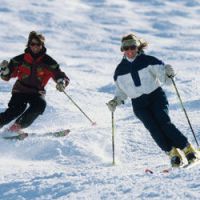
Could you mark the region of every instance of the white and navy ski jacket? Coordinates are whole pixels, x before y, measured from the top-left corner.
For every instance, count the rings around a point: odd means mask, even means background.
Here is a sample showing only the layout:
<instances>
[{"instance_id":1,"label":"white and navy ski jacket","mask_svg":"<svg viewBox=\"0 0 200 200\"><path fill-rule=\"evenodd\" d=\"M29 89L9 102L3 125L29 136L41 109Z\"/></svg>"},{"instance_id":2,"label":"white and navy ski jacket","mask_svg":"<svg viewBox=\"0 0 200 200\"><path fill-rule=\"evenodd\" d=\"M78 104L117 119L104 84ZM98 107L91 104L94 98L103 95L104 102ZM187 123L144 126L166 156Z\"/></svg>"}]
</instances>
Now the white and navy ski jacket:
<instances>
[{"instance_id":1,"label":"white and navy ski jacket","mask_svg":"<svg viewBox=\"0 0 200 200\"><path fill-rule=\"evenodd\" d=\"M124 57L121 62L117 67L114 74L114 80L116 85L116 89L115 96L120 99L119 100L123 101L128 97L132 99L138 98L139 97L144 94L149 94L154 91L159 87L161 86L161 82L167 84L171 83L171 81L166 75L165 69L165 65L163 62L152 56L147 55L143 54L138 54L135 59L131 62L132 61L128 61L128 59Z\"/></svg>"}]
</instances>

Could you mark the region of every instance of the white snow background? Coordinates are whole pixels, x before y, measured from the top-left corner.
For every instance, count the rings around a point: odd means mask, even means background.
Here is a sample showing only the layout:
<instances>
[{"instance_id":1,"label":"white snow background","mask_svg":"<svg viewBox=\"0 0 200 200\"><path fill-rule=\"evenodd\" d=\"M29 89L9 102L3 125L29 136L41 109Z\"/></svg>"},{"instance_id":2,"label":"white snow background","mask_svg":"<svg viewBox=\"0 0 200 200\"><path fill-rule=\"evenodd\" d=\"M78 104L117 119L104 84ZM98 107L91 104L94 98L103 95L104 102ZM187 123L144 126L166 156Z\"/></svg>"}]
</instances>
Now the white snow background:
<instances>
[{"instance_id":1,"label":"white snow background","mask_svg":"<svg viewBox=\"0 0 200 200\"><path fill-rule=\"evenodd\" d=\"M54 81L49 81L46 98L48 105L43 115L38 118L26 131L40 135L47 132L70 128L71 132L69 136L64 138L42 137L30 137L23 141L8 141L0 138L0 200L7 200L100 200L165 199L200 199L200 175L199 166L186 170L175 170L168 174L162 174L158 172L169 165L169 159L157 146L141 123L133 114L130 99L124 105L119 107L115 113L115 130L116 166L112 166L111 119L111 115L105 104L113 97L114 92L113 73L122 56L120 49L120 40L123 35L132 32L148 41L149 46L146 52L174 66L177 75L175 80L198 140L200 141L199 111L200 107L199 95L200 75L200 1L196 0L77 0L70 1L60 0L43 0L39 1L31 0L0 0L0 60L9 59L24 52L29 32L35 30L44 33L46 40L47 53L58 61L62 69L72 80L66 91L97 125L93 126L63 93L56 91ZM164 87L170 103L170 116L178 128L196 145L173 86ZM0 80L0 112L4 111L11 96L11 88L15 81L4 82ZM156 174L145 174L146 167L154 170ZM6 128L5 126L0 132L1 135Z\"/></svg>"}]
</instances>

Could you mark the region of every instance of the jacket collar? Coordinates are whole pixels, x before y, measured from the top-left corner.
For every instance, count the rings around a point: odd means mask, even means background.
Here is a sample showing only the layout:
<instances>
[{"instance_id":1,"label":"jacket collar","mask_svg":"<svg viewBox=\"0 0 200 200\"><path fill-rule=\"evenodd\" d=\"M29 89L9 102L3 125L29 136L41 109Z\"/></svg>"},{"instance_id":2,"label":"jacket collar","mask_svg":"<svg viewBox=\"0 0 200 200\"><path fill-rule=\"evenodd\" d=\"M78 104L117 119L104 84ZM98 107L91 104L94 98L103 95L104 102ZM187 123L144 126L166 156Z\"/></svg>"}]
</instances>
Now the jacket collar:
<instances>
[{"instance_id":1,"label":"jacket collar","mask_svg":"<svg viewBox=\"0 0 200 200\"><path fill-rule=\"evenodd\" d=\"M46 52L46 48L44 46L43 48L38 54L34 54L30 49L31 48L27 48L25 49L25 53L24 57L25 61L32 64L33 62L37 63L41 61Z\"/></svg>"}]
</instances>

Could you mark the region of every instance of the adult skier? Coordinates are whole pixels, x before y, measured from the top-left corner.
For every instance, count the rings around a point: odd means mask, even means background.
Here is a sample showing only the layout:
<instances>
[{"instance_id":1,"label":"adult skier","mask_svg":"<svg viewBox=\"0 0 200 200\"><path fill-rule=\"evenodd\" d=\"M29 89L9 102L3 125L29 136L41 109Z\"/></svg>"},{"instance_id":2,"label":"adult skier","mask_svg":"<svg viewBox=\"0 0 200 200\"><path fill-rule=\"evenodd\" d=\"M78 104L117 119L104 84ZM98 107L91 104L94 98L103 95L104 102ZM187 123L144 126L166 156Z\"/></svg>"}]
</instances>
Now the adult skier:
<instances>
[{"instance_id":1,"label":"adult skier","mask_svg":"<svg viewBox=\"0 0 200 200\"><path fill-rule=\"evenodd\" d=\"M122 60L117 67L114 74L114 78L116 89L115 97L107 103L108 107L111 112L115 111L116 107L123 103L127 97L131 98L133 110L137 118L139 118L150 133L152 137L160 148L169 155L172 167L180 167L183 163L183 158L180 152L181 150L190 164L197 159L197 152L193 146L189 143L187 138L181 133L171 121L168 112L168 101L165 93L161 87L160 82L165 83L172 83L171 79L176 75L171 65L165 64L160 60L144 53L144 48L147 47L147 43L133 34L129 34L122 37L121 44L121 50L124 54Z\"/></svg>"},{"instance_id":2,"label":"adult skier","mask_svg":"<svg viewBox=\"0 0 200 200\"><path fill-rule=\"evenodd\" d=\"M12 78L17 78L12 90L12 95L7 108L4 112L0 113L0 128L7 124L15 119L15 123L8 130L20 134L22 129L30 126L39 115L43 114L46 106L45 95L45 86L51 77L56 83L56 88L62 92L69 83L69 78L60 70L59 65L53 58L46 54L45 38L42 34L32 31L29 35L27 45L24 53L13 58L9 62L4 60L0 65L1 74L1 78L6 81L8 81Z\"/></svg>"}]
</instances>

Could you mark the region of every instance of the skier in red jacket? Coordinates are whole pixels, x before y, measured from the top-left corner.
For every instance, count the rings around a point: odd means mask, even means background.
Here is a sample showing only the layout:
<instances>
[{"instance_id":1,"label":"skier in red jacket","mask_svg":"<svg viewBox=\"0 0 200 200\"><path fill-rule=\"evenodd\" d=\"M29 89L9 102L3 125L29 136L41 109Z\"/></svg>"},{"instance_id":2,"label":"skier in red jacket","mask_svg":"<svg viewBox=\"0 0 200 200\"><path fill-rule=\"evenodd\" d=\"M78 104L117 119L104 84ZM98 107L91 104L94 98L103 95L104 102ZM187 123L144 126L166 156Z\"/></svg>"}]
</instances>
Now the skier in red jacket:
<instances>
[{"instance_id":1,"label":"skier in red jacket","mask_svg":"<svg viewBox=\"0 0 200 200\"><path fill-rule=\"evenodd\" d=\"M21 129L25 128L32 124L35 119L44 112L46 106L45 95L45 86L51 77L57 83L56 88L62 92L69 83L69 78L61 71L57 62L46 53L45 43L45 39L43 35L33 31L29 35L27 45L24 53L13 58L8 62L4 60L0 65L1 73L1 78L6 81L8 81L12 78L17 78L12 90L12 95L7 108L4 112L0 113L0 128L7 124L13 120L16 119L14 124L9 128L9 131L20 133Z\"/></svg>"}]
</instances>

